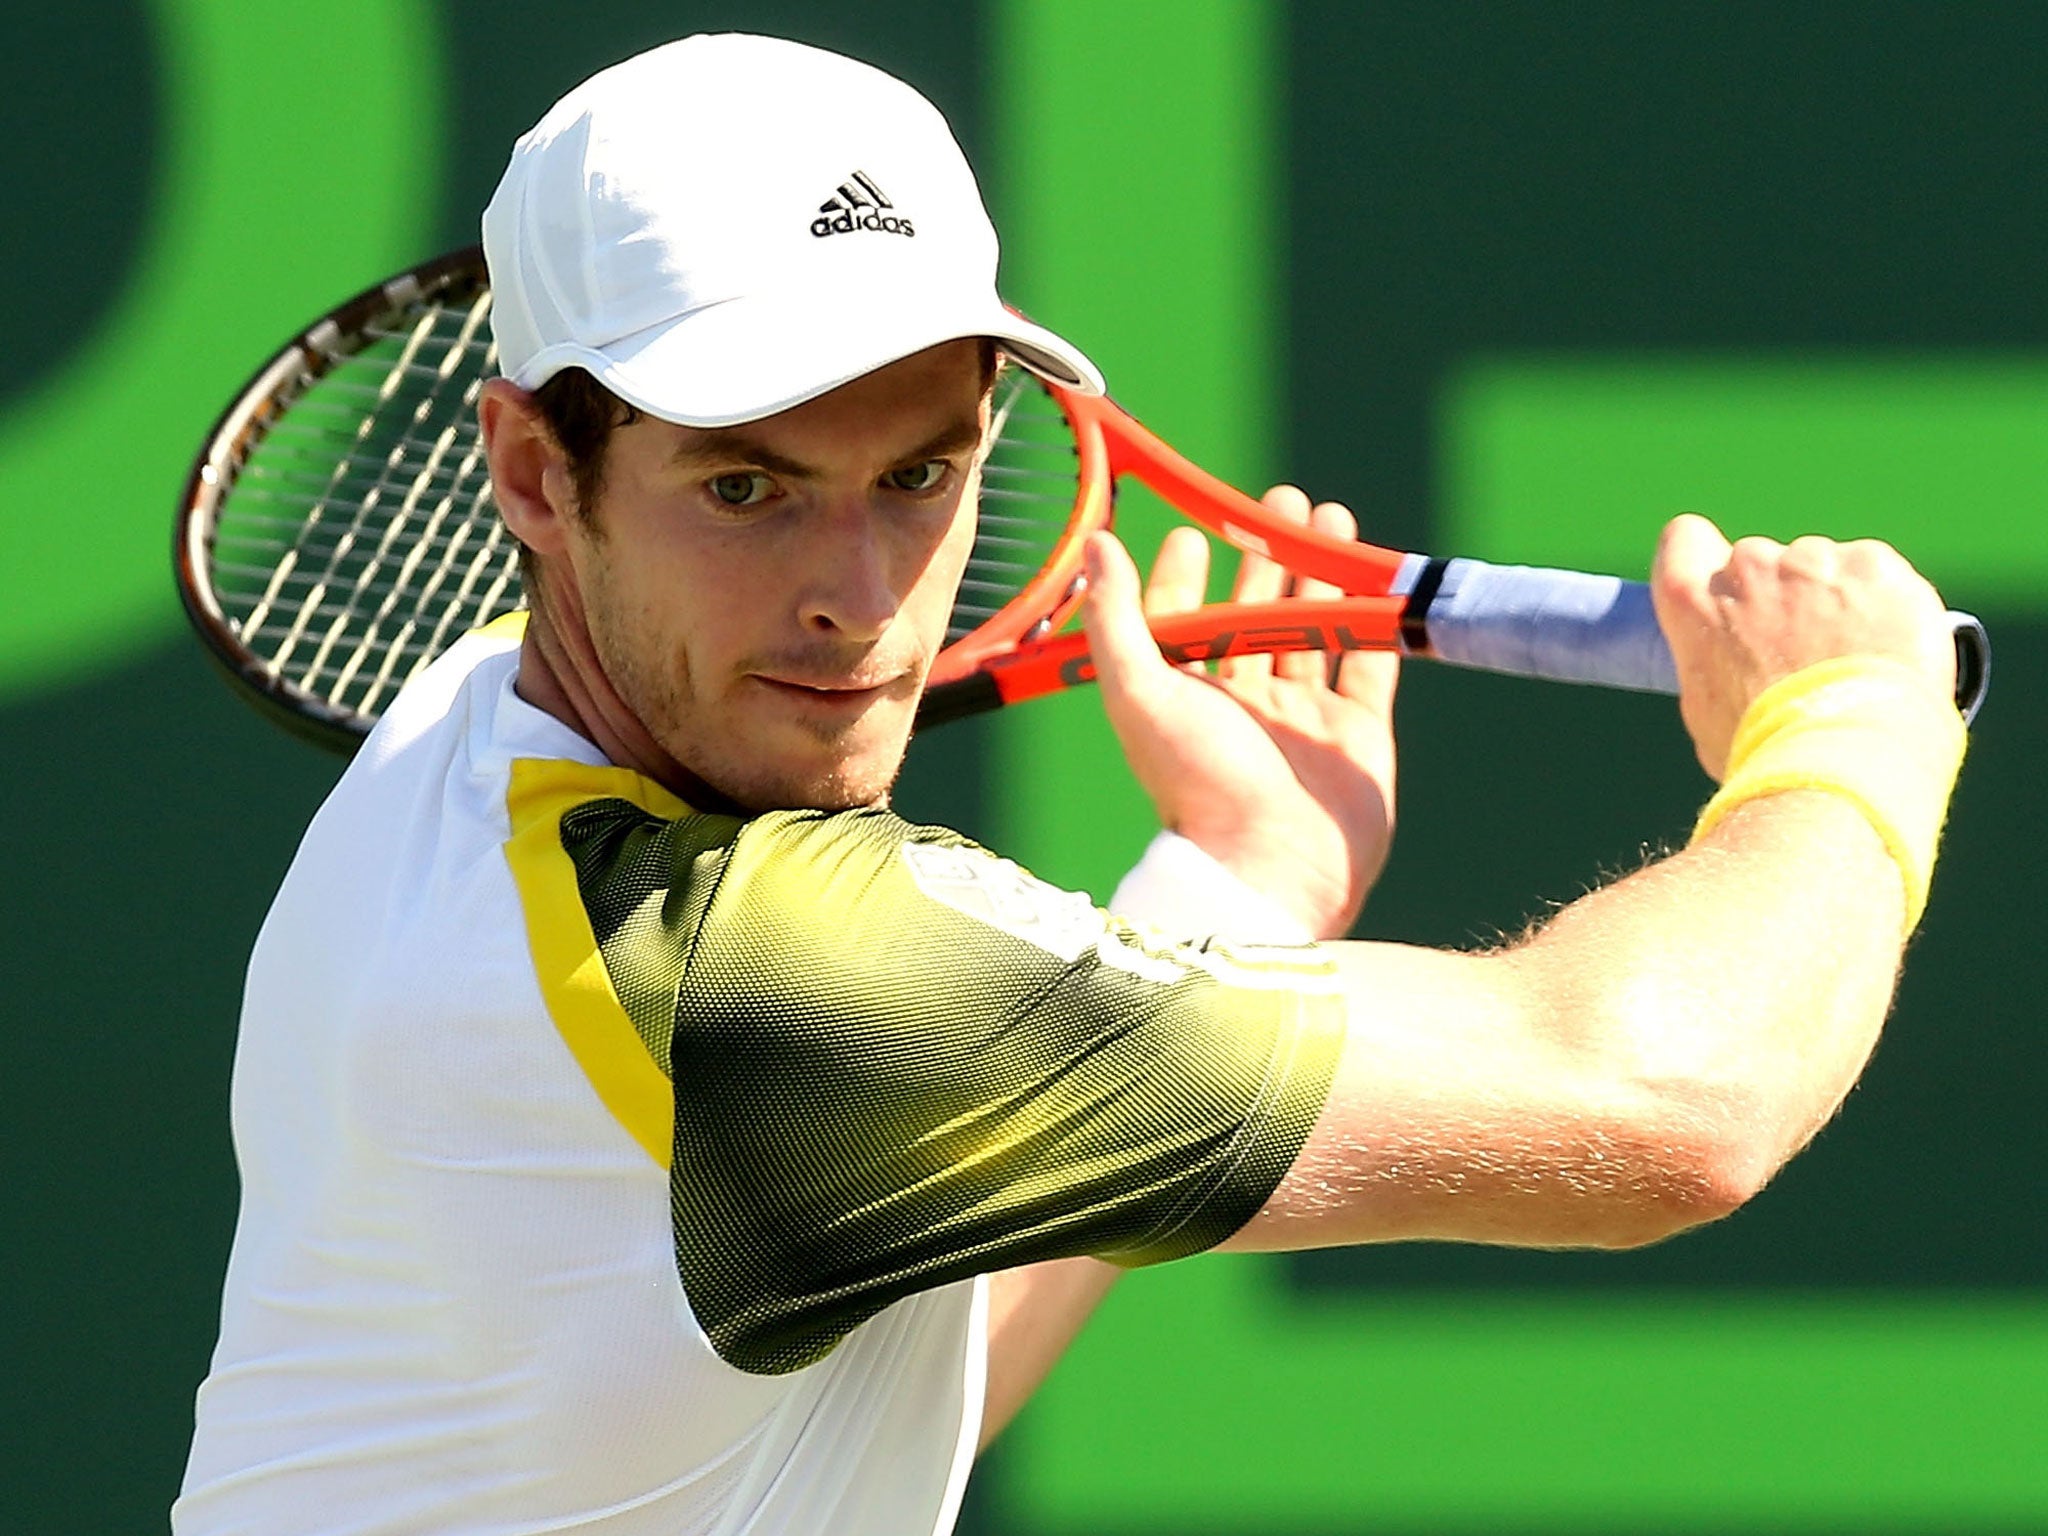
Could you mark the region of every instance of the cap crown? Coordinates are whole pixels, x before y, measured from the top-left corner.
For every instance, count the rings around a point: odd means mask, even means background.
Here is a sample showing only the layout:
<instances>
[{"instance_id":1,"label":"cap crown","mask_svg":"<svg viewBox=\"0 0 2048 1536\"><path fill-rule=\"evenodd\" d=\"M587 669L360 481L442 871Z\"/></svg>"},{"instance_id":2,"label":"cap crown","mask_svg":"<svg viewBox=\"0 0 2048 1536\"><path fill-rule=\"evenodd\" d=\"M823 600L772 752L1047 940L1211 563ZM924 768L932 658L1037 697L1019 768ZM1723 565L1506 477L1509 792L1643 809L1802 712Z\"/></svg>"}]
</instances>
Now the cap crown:
<instances>
[{"instance_id":1,"label":"cap crown","mask_svg":"<svg viewBox=\"0 0 2048 1536\"><path fill-rule=\"evenodd\" d=\"M998 255L996 237L967 163L942 115L913 88L866 64L789 41L728 33L685 38L604 70L564 96L519 143L483 221L494 286L494 323L505 373L529 387L568 362L709 308L778 294L801 296L798 308L815 317L896 294L992 292Z\"/></svg>"}]
</instances>

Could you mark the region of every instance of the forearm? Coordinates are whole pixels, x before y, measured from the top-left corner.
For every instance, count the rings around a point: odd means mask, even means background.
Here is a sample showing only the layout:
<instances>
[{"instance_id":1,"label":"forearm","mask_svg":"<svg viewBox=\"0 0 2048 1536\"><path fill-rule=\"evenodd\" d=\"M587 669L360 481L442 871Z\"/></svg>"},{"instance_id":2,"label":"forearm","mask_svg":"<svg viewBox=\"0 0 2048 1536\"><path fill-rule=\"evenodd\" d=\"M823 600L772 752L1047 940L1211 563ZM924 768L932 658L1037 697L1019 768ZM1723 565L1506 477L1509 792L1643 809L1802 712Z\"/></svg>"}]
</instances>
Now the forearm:
<instances>
[{"instance_id":1,"label":"forearm","mask_svg":"<svg viewBox=\"0 0 2048 1536\"><path fill-rule=\"evenodd\" d=\"M1083 1324L1124 1270L1089 1257L1041 1262L990 1276L987 1387L979 1447L985 1449L1014 1417L1075 1338Z\"/></svg>"},{"instance_id":2,"label":"forearm","mask_svg":"<svg viewBox=\"0 0 2048 1536\"><path fill-rule=\"evenodd\" d=\"M1831 1114L1870 1052L1887 1006L1899 956L1903 900L1896 870L1866 821L1839 797L1799 791L1744 805L1698 845L1572 904L1529 941L1485 955L1366 944L1330 945L1344 970L1350 1017L1344 1051L1322 1116L1279 1191L1229 1246L1261 1250L1416 1238L1537 1246L1633 1247L1725 1214L1751 1195Z\"/></svg>"},{"instance_id":3,"label":"forearm","mask_svg":"<svg viewBox=\"0 0 2048 1536\"><path fill-rule=\"evenodd\" d=\"M1738 806L1699 844L1563 910L1535 940L1501 958L1547 1006L1539 1026L1625 1088L1667 1104L1701 1135L1709 1203L1747 1198L1834 1113L1869 1057L1889 1005L1901 955L1904 900L1898 872L1872 827L1849 802L1833 794L1802 790Z\"/></svg>"},{"instance_id":4,"label":"forearm","mask_svg":"<svg viewBox=\"0 0 2048 1536\"><path fill-rule=\"evenodd\" d=\"M1624 1050L1616 1065L1633 1081L1674 1091L1723 1136L1714 1179L1742 1192L1757 1188L1831 1116L1867 1058L1890 999L1904 935L1919 921L1948 795L1963 749L1961 720L1922 675L1887 657L1837 658L1787 676L1754 698L1733 735L1725 784L1710 802L1688 852L1565 913L1525 955L1546 995L1577 1003L1576 981L1594 978L1596 1017L1613 1022Z\"/></svg>"}]
</instances>

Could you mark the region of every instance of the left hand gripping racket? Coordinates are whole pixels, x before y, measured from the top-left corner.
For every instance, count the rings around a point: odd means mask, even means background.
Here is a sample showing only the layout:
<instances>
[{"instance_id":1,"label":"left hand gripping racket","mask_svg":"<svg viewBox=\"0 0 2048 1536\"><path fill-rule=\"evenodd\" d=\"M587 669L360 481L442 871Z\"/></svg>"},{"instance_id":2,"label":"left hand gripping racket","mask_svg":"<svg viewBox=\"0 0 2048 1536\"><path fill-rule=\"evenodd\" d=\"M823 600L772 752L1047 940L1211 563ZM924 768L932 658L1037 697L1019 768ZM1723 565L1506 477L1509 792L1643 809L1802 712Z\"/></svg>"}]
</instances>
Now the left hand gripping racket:
<instances>
[{"instance_id":1,"label":"left hand gripping racket","mask_svg":"<svg viewBox=\"0 0 2048 1536\"><path fill-rule=\"evenodd\" d=\"M221 417L193 467L179 517L174 558L187 615L231 678L280 723L329 747L353 751L401 685L465 632L521 605L516 549L493 505L474 409L483 382L497 371L482 253L473 247L424 264L357 296L294 339L253 378ZM1092 680L1085 636L1065 627L1080 605L1082 548L1089 533L1111 526L1118 478L1135 477L1208 532L1348 595L1211 605L1152 624L1168 658L1188 663L1247 653L1389 649L1497 672L1674 694L1675 670L1643 584L1576 572L1437 559L1332 537L1282 517L1188 462L1109 401L1075 395L1011 368L999 378L974 548L918 720L927 726ZM1957 704L1972 718L1989 682L1989 642L1975 618L1952 613L1958 656Z\"/></svg>"}]
</instances>

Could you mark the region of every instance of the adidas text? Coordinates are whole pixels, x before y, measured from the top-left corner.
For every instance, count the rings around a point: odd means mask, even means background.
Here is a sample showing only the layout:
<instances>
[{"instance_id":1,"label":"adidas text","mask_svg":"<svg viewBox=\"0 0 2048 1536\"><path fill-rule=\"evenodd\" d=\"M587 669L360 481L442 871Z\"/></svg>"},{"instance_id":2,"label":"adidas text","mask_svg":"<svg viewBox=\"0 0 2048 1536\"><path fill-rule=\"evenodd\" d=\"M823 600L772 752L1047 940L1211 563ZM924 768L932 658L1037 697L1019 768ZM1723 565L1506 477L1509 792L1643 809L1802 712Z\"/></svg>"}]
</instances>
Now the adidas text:
<instances>
[{"instance_id":1,"label":"adidas text","mask_svg":"<svg viewBox=\"0 0 2048 1536\"><path fill-rule=\"evenodd\" d=\"M879 209L869 208L858 211L842 210L834 216L821 215L811 222L810 231L816 238L859 230L870 230L914 237L915 231L910 218L882 213Z\"/></svg>"}]
</instances>

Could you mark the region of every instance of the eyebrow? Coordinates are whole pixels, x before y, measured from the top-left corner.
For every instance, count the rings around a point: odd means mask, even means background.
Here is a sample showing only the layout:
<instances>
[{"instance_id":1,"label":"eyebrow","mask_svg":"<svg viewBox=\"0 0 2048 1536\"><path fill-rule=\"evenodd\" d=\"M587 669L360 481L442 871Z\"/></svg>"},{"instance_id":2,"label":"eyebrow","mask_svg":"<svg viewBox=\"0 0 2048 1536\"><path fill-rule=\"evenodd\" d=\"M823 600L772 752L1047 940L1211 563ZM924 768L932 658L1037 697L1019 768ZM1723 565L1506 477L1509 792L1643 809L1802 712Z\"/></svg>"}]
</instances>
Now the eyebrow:
<instances>
[{"instance_id":1,"label":"eyebrow","mask_svg":"<svg viewBox=\"0 0 2048 1536\"><path fill-rule=\"evenodd\" d=\"M689 440L678 446L671 462L683 467L712 462L744 462L789 479L816 479L820 471L814 466L780 453L753 435L739 428L697 429ZM978 415L955 419L895 459L896 463L911 464L979 448L983 432Z\"/></svg>"}]
</instances>

